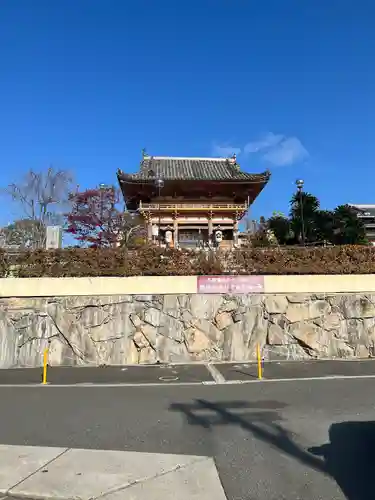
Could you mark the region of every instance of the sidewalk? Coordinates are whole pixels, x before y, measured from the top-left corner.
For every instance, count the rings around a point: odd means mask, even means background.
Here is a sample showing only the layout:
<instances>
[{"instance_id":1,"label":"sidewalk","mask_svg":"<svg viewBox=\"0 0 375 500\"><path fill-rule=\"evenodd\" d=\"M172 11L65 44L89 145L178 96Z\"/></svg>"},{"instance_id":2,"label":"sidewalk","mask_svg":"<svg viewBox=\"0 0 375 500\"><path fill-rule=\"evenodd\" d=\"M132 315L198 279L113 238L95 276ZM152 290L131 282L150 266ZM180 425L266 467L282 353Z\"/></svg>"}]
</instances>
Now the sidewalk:
<instances>
[{"instance_id":1,"label":"sidewalk","mask_svg":"<svg viewBox=\"0 0 375 500\"><path fill-rule=\"evenodd\" d=\"M95 450L0 445L0 500L5 500L8 494L13 500L19 498L34 500L93 500L105 498L107 500L174 500L178 494L179 500L226 500L213 459L209 457L198 456Z\"/></svg>"}]
</instances>

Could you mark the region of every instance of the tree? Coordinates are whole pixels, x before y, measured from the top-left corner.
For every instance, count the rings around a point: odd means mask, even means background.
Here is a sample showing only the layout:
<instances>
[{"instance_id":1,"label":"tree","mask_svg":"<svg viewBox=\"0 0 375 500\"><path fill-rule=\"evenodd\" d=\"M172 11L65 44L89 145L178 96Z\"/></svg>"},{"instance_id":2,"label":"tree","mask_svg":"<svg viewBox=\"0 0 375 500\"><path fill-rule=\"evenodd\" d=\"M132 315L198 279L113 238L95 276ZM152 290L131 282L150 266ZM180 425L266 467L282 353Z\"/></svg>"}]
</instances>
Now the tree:
<instances>
[{"instance_id":1,"label":"tree","mask_svg":"<svg viewBox=\"0 0 375 500\"><path fill-rule=\"evenodd\" d=\"M269 218L267 222L268 228L272 231L276 238L279 244L282 245L289 244L293 237L293 234L291 230L291 221L286 217L282 215L276 214Z\"/></svg>"},{"instance_id":2,"label":"tree","mask_svg":"<svg viewBox=\"0 0 375 500\"><path fill-rule=\"evenodd\" d=\"M348 205L339 205L334 211L335 224L334 239L335 244L367 244L368 242L366 237L365 228L362 221L357 216L357 211L352 207Z\"/></svg>"},{"instance_id":3,"label":"tree","mask_svg":"<svg viewBox=\"0 0 375 500\"><path fill-rule=\"evenodd\" d=\"M46 231L46 226L50 224L61 224L63 220L63 212L66 207L73 180L71 174L63 170L56 170L51 167L45 172L37 172L31 169L27 173L19 182L10 184L4 191L18 205L22 212L22 217L13 224L14 228L13 237L17 238L22 240L21 233L26 233L32 238L31 247L38 248L45 245ZM26 222L21 225L21 220Z\"/></svg>"},{"instance_id":4,"label":"tree","mask_svg":"<svg viewBox=\"0 0 375 500\"><path fill-rule=\"evenodd\" d=\"M267 229L259 227L261 228L258 229L249 236L249 240L248 241L249 245L253 248L262 247L267 247L271 246L271 244L269 236L267 233Z\"/></svg>"},{"instance_id":5,"label":"tree","mask_svg":"<svg viewBox=\"0 0 375 500\"><path fill-rule=\"evenodd\" d=\"M121 206L121 195L118 189L113 186L103 186L95 189L91 189L81 192L73 193L70 197L72 208L71 212L66 215L67 219L67 225L66 232L74 236L81 245L93 247L107 247L128 246L133 243L138 239L138 242L145 237L145 228L143 222L139 216L123 210Z\"/></svg>"},{"instance_id":6,"label":"tree","mask_svg":"<svg viewBox=\"0 0 375 500\"><path fill-rule=\"evenodd\" d=\"M314 217L315 221L316 239L317 242L334 243L335 225L336 227L335 215L333 211L325 210L317 210Z\"/></svg>"},{"instance_id":7,"label":"tree","mask_svg":"<svg viewBox=\"0 0 375 500\"><path fill-rule=\"evenodd\" d=\"M318 230L316 225L317 215L320 205L318 198L311 194L306 192L299 193L295 193L291 200L291 208L290 213L291 223L291 227L295 235L302 241L302 233L304 230L305 240L307 242L312 243L317 241ZM301 219L303 214L303 220Z\"/></svg>"},{"instance_id":8,"label":"tree","mask_svg":"<svg viewBox=\"0 0 375 500\"><path fill-rule=\"evenodd\" d=\"M41 222L30 219L19 219L1 230L4 240L5 245L17 246L22 249L36 249L42 241L45 229Z\"/></svg>"},{"instance_id":9,"label":"tree","mask_svg":"<svg viewBox=\"0 0 375 500\"><path fill-rule=\"evenodd\" d=\"M294 194L290 202L291 206L289 218L280 213L274 212L273 216L267 221L268 228L272 230L280 244L294 244L302 240L302 215L306 243L316 244L321 243L330 243L335 245L352 244L367 244L365 230L362 220L357 217L357 212L355 208L349 205L340 205L332 211L328 210L321 210L318 198L309 193L303 192Z\"/></svg>"}]
</instances>

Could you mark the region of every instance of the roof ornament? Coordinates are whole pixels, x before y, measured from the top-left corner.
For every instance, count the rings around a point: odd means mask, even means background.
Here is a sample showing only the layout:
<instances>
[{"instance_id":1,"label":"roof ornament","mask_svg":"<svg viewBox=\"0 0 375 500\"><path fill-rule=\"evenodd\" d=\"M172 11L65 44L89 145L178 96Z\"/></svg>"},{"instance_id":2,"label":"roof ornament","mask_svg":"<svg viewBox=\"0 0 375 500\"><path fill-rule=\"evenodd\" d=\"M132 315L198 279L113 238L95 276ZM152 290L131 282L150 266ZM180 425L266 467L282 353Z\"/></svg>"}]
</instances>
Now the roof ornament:
<instances>
[{"instance_id":1,"label":"roof ornament","mask_svg":"<svg viewBox=\"0 0 375 500\"><path fill-rule=\"evenodd\" d=\"M240 169L240 167L237 162L237 155L235 152L230 159L231 160L229 160L232 165L233 168L237 171L241 170Z\"/></svg>"},{"instance_id":2,"label":"roof ornament","mask_svg":"<svg viewBox=\"0 0 375 500\"><path fill-rule=\"evenodd\" d=\"M142 151L142 158L144 159L148 157L149 155L147 153L146 148L143 148Z\"/></svg>"}]
</instances>

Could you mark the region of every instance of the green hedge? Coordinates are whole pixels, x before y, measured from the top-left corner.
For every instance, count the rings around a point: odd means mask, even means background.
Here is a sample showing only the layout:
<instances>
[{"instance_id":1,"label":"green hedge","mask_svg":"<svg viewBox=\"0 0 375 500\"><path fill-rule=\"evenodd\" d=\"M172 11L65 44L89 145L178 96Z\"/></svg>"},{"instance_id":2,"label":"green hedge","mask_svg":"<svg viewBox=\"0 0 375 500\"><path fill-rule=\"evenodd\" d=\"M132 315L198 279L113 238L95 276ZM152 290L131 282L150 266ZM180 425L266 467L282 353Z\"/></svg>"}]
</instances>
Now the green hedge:
<instances>
[{"instance_id":1,"label":"green hedge","mask_svg":"<svg viewBox=\"0 0 375 500\"><path fill-rule=\"evenodd\" d=\"M36 251L10 256L0 250L0 277L69 277L100 276L177 275L258 274L358 274L375 273L375 248L366 246L350 246L319 248L256 248L223 253L210 253L173 250L166 250L146 246L134 250L110 249L66 249L54 251Z\"/></svg>"}]
</instances>

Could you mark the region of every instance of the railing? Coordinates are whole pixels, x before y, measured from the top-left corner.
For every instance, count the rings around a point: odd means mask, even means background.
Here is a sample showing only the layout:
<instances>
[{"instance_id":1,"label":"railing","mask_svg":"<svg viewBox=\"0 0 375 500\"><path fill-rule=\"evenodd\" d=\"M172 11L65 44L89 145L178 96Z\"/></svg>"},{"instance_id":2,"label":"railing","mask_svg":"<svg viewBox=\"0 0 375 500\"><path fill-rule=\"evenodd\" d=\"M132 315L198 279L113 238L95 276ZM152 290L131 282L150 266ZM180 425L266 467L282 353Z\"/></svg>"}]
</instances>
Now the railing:
<instances>
[{"instance_id":1,"label":"railing","mask_svg":"<svg viewBox=\"0 0 375 500\"><path fill-rule=\"evenodd\" d=\"M178 204L174 203L144 203L140 202L139 207L140 211L148 210L167 211L177 211L175 210L184 211L201 210L205 211L210 210L220 210L224 211L229 210L245 211L248 207L247 203L242 203L238 204L234 203L182 203Z\"/></svg>"}]
</instances>

